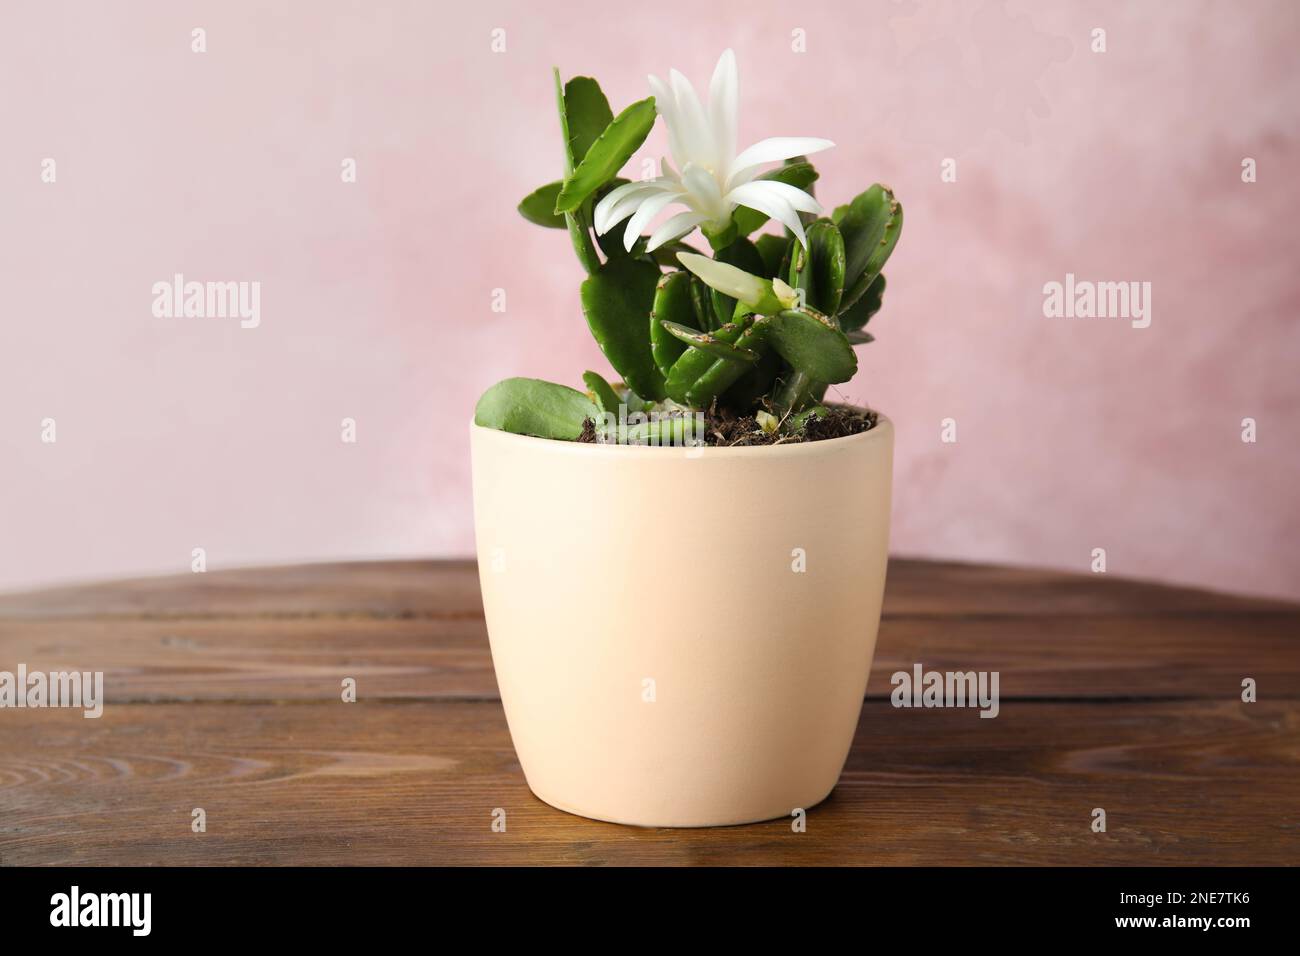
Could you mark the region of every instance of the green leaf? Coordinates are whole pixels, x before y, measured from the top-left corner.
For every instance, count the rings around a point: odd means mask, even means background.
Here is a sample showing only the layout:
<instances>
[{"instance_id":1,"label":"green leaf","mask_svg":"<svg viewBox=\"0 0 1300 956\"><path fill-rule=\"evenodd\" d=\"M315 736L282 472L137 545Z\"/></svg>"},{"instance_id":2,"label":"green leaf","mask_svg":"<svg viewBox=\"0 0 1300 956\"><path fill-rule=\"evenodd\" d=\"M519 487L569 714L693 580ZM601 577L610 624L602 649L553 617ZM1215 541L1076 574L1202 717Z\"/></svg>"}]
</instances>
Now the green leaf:
<instances>
[{"instance_id":1,"label":"green leaf","mask_svg":"<svg viewBox=\"0 0 1300 956\"><path fill-rule=\"evenodd\" d=\"M669 398L684 404L688 402L688 391L702 375L706 373L718 359L713 353L692 346L687 348L674 364L666 379L665 387ZM730 323L711 333L714 340L728 344L734 343L752 326L752 322Z\"/></svg>"},{"instance_id":2,"label":"green leaf","mask_svg":"<svg viewBox=\"0 0 1300 956\"><path fill-rule=\"evenodd\" d=\"M627 406L629 414L639 411L650 412L656 404L640 397L624 383L620 383L614 390L618 398L619 402Z\"/></svg>"},{"instance_id":3,"label":"green leaf","mask_svg":"<svg viewBox=\"0 0 1300 956\"><path fill-rule=\"evenodd\" d=\"M576 254L585 271L591 274L600 268L600 260L590 234L589 221L585 212L579 205L575 210L564 213L565 224ZM563 87L558 69L553 70L558 115L560 120L564 152L564 169L566 178L572 175L574 167L574 160ZM557 215L561 210L555 209Z\"/></svg>"},{"instance_id":4,"label":"green leaf","mask_svg":"<svg viewBox=\"0 0 1300 956\"><path fill-rule=\"evenodd\" d=\"M862 330L858 330L846 333L846 337L851 345L856 345L867 344L875 340L874 336L870 333Z\"/></svg>"},{"instance_id":5,"label":"green leaf","mask_svg":"<svg viewBox=\"0 0 1300 956\"><path fill-rule=\"evenodd\" d=\"M768 233L760 235L754 242L756 248L759 253L763 263L763 276L770 279L781 274L780 267L782 261L791 242L786 236Z\"/></svg>"},{"instance_id":6,"label":"green leaf","mask_svg":"<svg viewBox=\"0 0 1300 956\"><path fill-rule=\"evenodd\" d=\"M584 217L577 213L565 213L564 216L573 247L578 258L585 271L590 275L599 269L600 261L595 249L588 226Z\"/></svg>"},{"instance_id":7,"label":"green leaf","mask_svg":"<svg viewBox=\"0 0 1300 956\"><path fill-rule=\"evenodd\" d=\"M777 277L781 277L788 278L793 263L794 257L800 247L798 242L791 237L787 237L789 240L789 244L786 249L782 260L777 272Z\"/></svg>"},{"instance_id":8,"label":"green leaf","mask_svg":"<svg viewBox=\"0 0 1300 956\"><path fill-rule=\"evenodd\" d=\"M771 171L756 178L760 180L773 180L785 183L806 191L820 176L809 162L794 162ZM761 227L768 221L769 217L765 214L749 207L739 206L733 211L732 219L740 236L747 236Z\"/></svg>"},{"instance_id":9,"label":"green leaf","mask_svg":"<svg viewBox=\"0 0 1300 956\"><path fill-rule=\"evenodd\" d=\"M714 228L708 223L703 224L700 229L714 251L722 250L737 240L739 233L734 223L729 218L722 228Z\"/></svg>"},{"instance_id":10,"label":"green leaf","mask_svg":"<svg viewBox=\"0 0 1300 956\"><path fill-rule=\"evenodd\" d=\"M518 206L518 210L525 219L537 225L552 228L566 228L566 221L563 215L559 215L554 212L554 204L563 183L556 181L538 188L523 199Z\"/></svg>"},{"instance_id":11,"label":"green leaf","mask_svg":"<svg viewBox=\"0 0 1300 956\"><path fill-rule=\"evenodd\" d=\"M687 346L663 326L662 321L698 331L703 331L698 322L693 304L691 286L694 277L689 272L675 271L663 276L658 282L650 318L650 336L653 357L662 374L666 377L677 359Z\"/></svg>"},{"instance_id":12,"label":"green leaf","mask_svg":"<svg viewBox=\"0 0 1300 956\"><path fill-rule=\"evenodd\" d=\"M487 389L477 404L474 418L476 425L513 433L562 440L575 440L580 436L586 418L596 418L599 409L584 394L568 387L536 379L522 378L508 378Z\"/></svg>"},{"instance_id":13,"label":"green leaf","mask_svg":"<svg viewBox=\"0 0 1300 956\"><path fill-rule=\"evenodd\" d=\"M901 233L903 214L902 208L891 191L879 184L875 184L852 201L838 224L843 237L846 257L845 276L845 288L853 289L864 275L869 276L865 281L869 284L883 268Z\"/></svg>"},{"instance_id":14,"label":"green leaf","mask_svg":"<svg viewBox=\"0 0 1300 956\"><path fill-rule=\"evenodd\" d=\"M880 309L886 285L886 277L880 273L853 305L843 310L839 316L840 327L846 332L852 332L863 328L867 323Z\"/></svg>"},{"instance_id":15,"label":"green leaf","mask_svg":"<svg viewBox=\"0 0 1300 956\"><path fill-rule=\"evenodd\" d=\"M681 241L672 241L658 247L650 254L660 266L675 269L680 268L680 263L676 257L678 252L685 252L699 255L699 250Z\"/></svg>"},{"instance_id":16,"label":"green leaf","mask_svg":"<svg viewBox=\"0 0 1300 956\"><path fill-rule=\"evenodd\" d=\"M768 351L765 343L766 327L751 319L742 324L743 332L729 348L755 356L752 360L738 361L728 355L722 355L686 390L687 400L694 408L705 408L749 373L759 370L760 366L767 367L767 360L775 354Z\"/></svg>"},{"instance_id":17,"label":"green leaf","mask_svg":"<svg viewBox=\"0 0 1300 956\"><path fill-rule=\"evenodd\" d=\"M653 306L657 282L661 274L657 266L642 259L623 258L609 260L582 283L580 294L583 310L592 333L610 363L638 395L656 402L664 398L664 376L656 365L651 351L648 316Z\"/></svg>"},{"instance_id":18,"label":"green leaf","mask_svg":"<svg viewBox=\"0 0 1300 956\"><path fill-rule=\"evenodd\" d=\"M822 219L811 224L806 231L808 241L807 260L809 264L806 270L809 282L806 293L806 302L825 315L832 316L837 313L843 293L846 263L844 242L838 229L831 221Z\"/></svg>"},{"instance_id":19,"label":"green leaf","mask_svg":"<svg viewBox=\"0 0 1300 956\"><path fill-rule=\"evenodd\" d=\"M586 371L582 377L587 389L588 396L604 411L617 412L620 402L619 397L604 377L593 371Z\"/></svg>"},{"instance_id":20,"label":"green leaf","mask_svg":"<svg viewBox=\"0 0 1300 956\"><path fill-rule=\"evenodd\" d=\"M558 117L559 117L562 135L562 143L564 151L564 172L566 179L572 175L575 165L566 106L564 86L558 68L553 68L553 75ZM554 212L559 213L557 208Z\"/></svg>"},{"instance_id":21,"label":"green leaf","mask_svg":"<svg viewBox=\"0 0 1300 956\"><path fill-rule=\"evenodd\" d=\"M831 319L811 308L790 309L773 316L765 316L758 321L768 328L767 337L773 348L797 371L818 382L835 383L846 381L857 371L857 358L846 336Z\"/></svg>"},{"instance_id":22,"label":"green leaf","mask_svg":"<svg viewBox=\"0 0 1300 956\"><path fill-rule=\"evenodd\" d=\"M826 386L817 382L805 372L794 369L787 365L783 375L772 395L772 404L783 414L795 413L808 406L820 401Z\"/></svg>"},{"instance_id":23,"label":"green leaf","mask_svg":"<svg viewBox=\"0 0 1300 956\"><path fill-rule=\"evenodd\" d=\"M785 363L780 355L770 348L765 347L758 362L744 371L734 384L721 395L721 401L726 407L731 408L742 414L748 414L759 401L772 391L776 378Z\"/></svg>"},{"instance_id":24,"label":"green leaf","mask_svg":"<svg viewBox=\"0 0 1300 956\"><path fill-rule=\"evenodd\" d=\"M570 79L565 85L563 94L568 124L570 152L575 163L580 162L587 154L591 146L613 119L612 110L597 81L590 77L578 76Z\"/></svg>"},{"instance_id":25,"label":"green leaf","mask_svg":"<svg viewBox=\"0 0 1300 956\"><path fill-rule=\"evenodd\" d=\"M559 213L574 211L602 185L615 176L646 139L653 125L656 115L653 96L631 105L610 122L586 153L572 173L565 181L557 200L555 211Z\"/></svg>"},{"instance_id":26,"label":"green leaf","mask_svg":"<svg viewBox=\"0 0 1300 956\"><path fill-rule=\"evenodd\" d=\"M713 333L700 331L666 320L660 320L663 328L687 346L691 346L725 361L739 363L743 365L752 363L758 359L757 353L745 348L741 348L721 340Z\"/></svg>"},{"instance_id":27,"label":"green leaf","mask_svg":"<svg viewBox=\"0 0 1300 956\"><path fill-rule=\"evenodd\" d=\"M711 296L712 290L700 277L692 274L691 287L692 306L696 316L696 326L702 330L715 330L725 323L718 322L712 308ZM686 255L699 255L693 252ZM681 259L676 263L681 266ZM708 259L704 255L700 259Z\"/></svg>"}]
</instances>

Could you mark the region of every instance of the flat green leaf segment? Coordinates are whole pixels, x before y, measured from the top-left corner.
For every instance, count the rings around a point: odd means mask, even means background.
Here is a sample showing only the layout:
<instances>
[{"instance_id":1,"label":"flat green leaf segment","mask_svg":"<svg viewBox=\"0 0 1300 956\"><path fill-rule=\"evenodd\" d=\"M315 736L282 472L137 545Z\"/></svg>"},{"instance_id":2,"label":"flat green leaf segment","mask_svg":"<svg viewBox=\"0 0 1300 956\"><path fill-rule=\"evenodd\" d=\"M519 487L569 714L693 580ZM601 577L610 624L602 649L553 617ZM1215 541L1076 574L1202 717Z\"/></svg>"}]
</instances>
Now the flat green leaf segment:
<instances>
[{"instance_id":1,"label":"flat green leaf segment","mask_svg":"<svg viewBox=\"0 0 1300 956\"><path fill-rule=\"evenodd\" d=\"M650 317L650 336L653 358L662 375L666 378L675 362L688 346L666 328L665 324L701 331L702 327L697 316L693 300L691 273L676 271L667 274L659 280Z\"/></svg>"},{"instance_id":2,"label":"flat green leaf segment","mask_svg":"<svg viewBox=\"0 0 1300 956\"><path fill-rule=\"evenodd\" d=\"M838 221L838 227L843 237L846 257L845 276L845 287L851 289L862 280L865 284L859 289L863 292L880 272L901 235L903 214L902 208L888 188L876 184L853 200Z\"/></svg>"},{"instance_id":3,"label":"flat green leaf segment","mask_svg":"<svg viewBox=\"0 0 1300 956\"><path fill-rule=\"evenodd\" d=\"M571 441L580 437L585 419L597 417L598 407L582 392L557 384L531 378L508 378L494 385L481 397L476 407L474 422L480 426L525 435Z\"/></svg>"},{"instance_id":4,"label":"flat green leaf segment","mask_svg":"<svg viewBox=\"0 0 1300 956\"><path fill-rule=\"evenodd\" d=\"M846 381L857 371L857 358L848 339L832 320L811 309L784 311L775 316L765 317L762 321L768 328L768 339L776 351L797 371L803 372L815 382L838 383Z\"/></svg>"},{"instance_id":5,"label":"flat green leaf segment","mask_svg":"<svg viewBox=\"0 0 1300 956\"><path fill-rule=\"evenodd\" d=\"M668 395L673 401L695 407L703 406L690 396L699 395L698 382L718 361L743 369L743 364L719 357L714 351L691 345L674 364L666 380L665 387ZM752 322L738 322L728 324L708 334L710 342L715 345L732 345L740 340L743 334L752 326Z\"/></svg>"},{"instance_id":6,"label":"flat green leaf segment","mask_svg":"<svg viewBox=\"0 0 1300 956\"><path fill-rule=\"evenodd\" d=\"M573 210L564 212L563 216L575 253L587 274L593 273L600 267L600 261L589 230L589 217L585 208L577 207ZM557 68L553 73L564 152L564 169L566 180L574 171L575 161L564 88L561 83L559 72ZM553 209L556 214L560 213L560 209Z\"/></svg>"},{"instance_id":7,"label":"flat green leaf segment","mask_svg":"<svg viewBox=\"0 0 1300 956\"><path fill-rule=\"evenodd\" d=\"M878 275L862 295L853 305L841 312L838 318L842 329L847 333L855 332L863 328L867 323L881 308L887 279L883 273Z\"/></svg>"},{"instance_id":8,"label":"flat green leaf segment","mask_svg":"<svg viewBox=\"0 0 1300 956\"><path fill-rule=\"evenodd\" d=\"M612 120L590 147L570 176L565 181L557 200L555 211L561 213L574 211L603 184L614 177L646 139L653 125L656 114L653 96L632 104Z\"/></svg>"},{"instance_id":9,"label":"flat green leaf segment","mask_svg":"<svg viewBox=\"0 0 1300 956\"><path fill-rule=\"evenodd\" d=\"M567 119L570 153L575 163L580 162L587 154L591 146L614 119L608 102L598 83L592 77L572 77L565 85L563 97Z\"/></svg>"},{"instance_id":10,"label":"flat green leaf segment","mask_svg":"<svg viewBox=\"0 0 1300 956\"><path fill-rule=\"evenodd\" d=\"M762 234L754 240L755 246L761 257L763 264L762 276L771 278L781 274L780 267L786 256L793 240L774 234Z\"/></svg>"},{"instance_id":11,"label":"flat green leaf segment","mask_svg":"<svg viewBox=\"0 0 1300 956\"><path fill-rule=\"evenodd\" d=\"M562 185L559 180L536 189L519 203L518 210L522 216L530 222L543 227L565 229L566 225L565 216L554 213L554 206Z\"/></svg>"},{"instance_id":12,"label":"flat green leaf segment","mask_svg":"<svg viewBox=\"0 0 1300 956\"><path fill-rule=\"evenodd\" d=\"M582 377L588 394L602 410L617 413L620 400L613 388L602 376L593 371L586 371Z\"/></svg>"},{"instance_id":13,"label":"flat green leaf segment","mask_svg":"<svg viewBox=\"0 0 1300 956\"><path fill-rule=\"evenodd\" d=\"M808 248L799 247L794 251L797 276L790 281L791 286L805 291L805 302L825 315L832 316L838 312L844 289L846 262L844 243L838 228L828 220L818 220L807 228Z\"/></svg>"},{"instance_id":14,"label":"flat green leaf segment","mask_svg":"<svg viewBox=\"0 0 1300 956\"><path fill-rule=\"evenodd\" d=\"M745 348L741 348L718 339L713 333L702 332L670 322L666 321L661 323L666 331L686 345L693 347L719 358L744 364L756 361L757 354Z\"/></svg>"},{"instance_id":15,"label":"flat green leaf segment","mask_svg":"<svg viewBox=\"0 0 1300 956\"><path fill-rule=\"evenodd\" d=\"M705 408L748 376L755 375L760 379L769 377L775 371L764 367L766 327L751 316L726 328L738 327L741 333L734 340L734 345L727 345L724 350L707 348L699 350L718 357L686 387L686 400L692 407Z\"/></svg>"},{"instance_id":16,"label":"flat green leaf segment","mask_svg":"<svg viewBox=\"0 0 1300 956\"><path fill-rule=\"evenodd\" d=\"M627 258L609 260L583 282L581 289L582 306L591 332L610 363L637 394L644 398L659 401L665 397L664 377L654 360L649 334L648 316L652 309L660 271L654 263L644 260Z\"/></svg>"}]
</instances>

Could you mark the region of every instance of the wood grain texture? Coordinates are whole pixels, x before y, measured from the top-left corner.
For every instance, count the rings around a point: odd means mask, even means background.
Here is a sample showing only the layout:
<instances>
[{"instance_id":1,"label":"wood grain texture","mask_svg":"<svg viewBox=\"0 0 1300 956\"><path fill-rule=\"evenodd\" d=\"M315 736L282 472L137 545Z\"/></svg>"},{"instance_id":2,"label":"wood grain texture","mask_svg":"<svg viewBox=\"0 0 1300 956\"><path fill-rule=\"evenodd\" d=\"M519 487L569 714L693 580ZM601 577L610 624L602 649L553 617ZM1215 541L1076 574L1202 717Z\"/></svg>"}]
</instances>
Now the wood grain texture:
<instances>
[{"instance_id":1,"label":"wood grain texture","mask_svg":"<svg viewBox=\"0 0 1300 956\"><path fill-rule=\"evenodd\" d=\"M104 670L108 702L224 700L260 701L337 699L342 678L353 677L367 699L498 698L483 619L323 618L236 619L76 619L0 620L0 669L24 660L32 670ZM1070 616L1050 623L1036 617L886 618L881 626L867 697L888 697L891 674L920 662L929 670L1000 670L1003 697L1068 698L1233 696L1245 675L1255 679L1271 698L1300 696L1300 616L1258 613L1245 621L1217 612L1193 616L1107 615L1096 617Z\"/></svg>"},{"instance_id":2,"label":"wood grain texture","mask_svg":"<svg viewBox=\"0 0 1300 956\"><path fill-rule=\"evenodd\" d=\"M520 773L496 695L473 565L462 562L392 562L228 571L0 596L0 668L105 670L108 704L99 721L69 711L0 710L0 864L408 863L781 864L1029 863L1033 864L1292 863L1300 858L1300 606L1113 579L1113 577L895 560L866 707L844 776L829 800L809 813L807 833L792 833L788 821L713 830L643 830L587 821L552 809L531 796ZM974 710L899 710L888 705L889 675L920 661L927 669L1000 670L1002 705L998 719L980 719ZM1258 681L1260 703L1240 703L1240 682L1246 675ZM357 678L359 702L340 701L340 680ZM1108 833L1092 834L1090 812L1107 809ZM207 833L189 831L194 807L207 811ZM507 833L491 832L491 812L507 811Z\"/></svg>"},{"instance_id":3,"label":"wood grain texture","mask_svg":"<svg viewBox=\"0 0 1300 956\"><path fill-rule=\"evenodd\" d=\"M882 700L867 703L844 776L829 800L809 812L807 833L794 833L788 821L710 830L650 830L593 822L554 810L531 796L520 774L501 711L492 701L415 701L407 703L123 705L111 708L92 729L77 715L24 712L10 722L0 763L0 856L6 864L210 864L727 863L1022 864L1294 863L1300 855L1298 704L1005 702L999 718L985 721L969 711L898 711ZM207 814L207 833L190 832L191 811L198 806ZM1092 808L1107 809L1108 832L1092 833ZM506 833L491 832L492 811L506 810Z\"/></svg>"},{"instance_id":4,"label":"wood grain texture","mask_svg":"<svg viewBox=\"0 0 1300 956\"><path fill-rule=\"evenodd\" d=\"M129 617L193 619L207 617L424 617L440 619L482 616L476 566L470 561L376 561L236 569L53 588L26 593L0 594L0 619L91 617L95 619ZM1296 613L1297 604L1128 580L1113 576L962 563L890 558L884 616L1072 615L1196 613L1214 611L1241 613Z\"/></svg>"}]
</instances>

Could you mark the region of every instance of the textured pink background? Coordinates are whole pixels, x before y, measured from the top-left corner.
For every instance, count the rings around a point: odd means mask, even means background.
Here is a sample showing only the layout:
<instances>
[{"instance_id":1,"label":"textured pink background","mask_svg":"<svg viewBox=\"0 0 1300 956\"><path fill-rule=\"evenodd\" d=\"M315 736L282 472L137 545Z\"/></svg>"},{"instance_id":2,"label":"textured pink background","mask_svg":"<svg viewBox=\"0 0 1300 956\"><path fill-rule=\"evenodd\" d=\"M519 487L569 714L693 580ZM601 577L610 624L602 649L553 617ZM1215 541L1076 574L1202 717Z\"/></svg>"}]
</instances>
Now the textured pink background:
<instances>
[{"instance_id":1,"label":"textured pink background","mask_svg":"<svg viewBox=\"0 0 1300 956\"><path fill-rule=\"evenodd\" d=\"M0 588L73 578L188 569L191 547L206 547L210 566L349 556L469 554L472 546L466 428L477 394L498 378L519 373L575 383L584 368L606 369L579 316L578 268L563 236L518 219L516 200L560 171L549 67L598 76L617 108L647 94L644 75L676 66L703 85L721 48L735 47L741 71L741 138L816 134L842 144L820 158L822 199L840 203L876 179L894 185L908 212L883 311L846 396L886 410L898 424L894 551L1087 569L1092 547L1107 548L1111 573L1300 596L1300 398L1297 254L1300 5L1292 3L700 3L168 3L8 3L0 23L0 276L6 308L0 340ZM1041 287L1070 271L1083 278L1153 282L1154 323L1140 332L1122 321L1043 319ZM152 317L150 285L180 270L190 279L261 281L262 325ZM358 419L358 444L339 441L342 417ZM342 158L358 159L359 183L340 183ZM1258 419L1258 444L1240 442L1242 417ZM942 418L957 419L959 442L939 443ZM1259 182L1240 182L1242 157L1258 160ZM1089 32L1105 27L1109 52L1090 53ZM41 444L40 421L57 419L58 444ZM42 158L57 160L58 184L40 183ZM208 53L189 51L194 26L208 30ZM940 182L942 158L958 160L958 182ZM808 54L790 52L791 29L806 30ZM507 53L490 52L492 28L506 28ZM507 314L489 308L496 287L508 291Z\"/></svg>"}]
</instances>

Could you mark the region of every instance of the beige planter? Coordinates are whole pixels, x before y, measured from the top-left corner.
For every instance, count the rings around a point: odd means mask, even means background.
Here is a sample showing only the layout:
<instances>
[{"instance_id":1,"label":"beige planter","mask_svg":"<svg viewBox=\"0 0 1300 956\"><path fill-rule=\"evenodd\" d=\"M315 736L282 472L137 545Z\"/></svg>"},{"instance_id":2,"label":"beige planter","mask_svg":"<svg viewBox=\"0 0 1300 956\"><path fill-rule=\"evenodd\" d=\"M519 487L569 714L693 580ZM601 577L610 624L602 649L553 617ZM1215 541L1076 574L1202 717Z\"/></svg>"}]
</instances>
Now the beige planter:
<instances>
[{"instance_id":1,"label":"beige planter","mask_svg":"<svg viewBox=\"0 0 1300 956\"><path fill-rule=\"evenodd\" d=\"M839 778L856 728L875 645L887 560L893 428L883 416L877 427L859 436L788 446L688 449L579 444L519 436L471 425L474 500L480 579L494 665L513 742L529 786L540 799L560 809L596 819L646 826L712 826L772 819L823 801Z\"/></svg>"}]
</instances>

